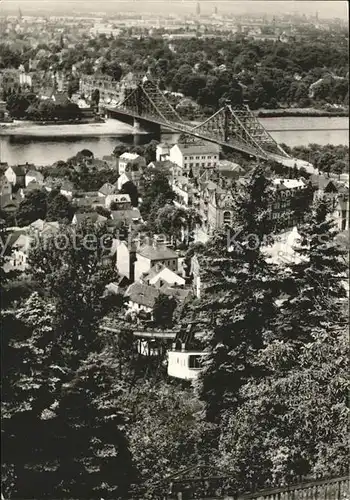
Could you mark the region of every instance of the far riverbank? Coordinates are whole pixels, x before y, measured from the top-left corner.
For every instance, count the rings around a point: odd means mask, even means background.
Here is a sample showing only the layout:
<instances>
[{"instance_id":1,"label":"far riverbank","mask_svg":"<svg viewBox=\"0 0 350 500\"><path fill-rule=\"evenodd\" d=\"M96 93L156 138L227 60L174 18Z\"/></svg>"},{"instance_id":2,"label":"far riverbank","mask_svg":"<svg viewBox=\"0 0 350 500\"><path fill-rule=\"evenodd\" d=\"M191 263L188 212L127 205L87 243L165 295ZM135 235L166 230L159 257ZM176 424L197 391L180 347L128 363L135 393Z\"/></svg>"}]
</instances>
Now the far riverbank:
<instances>
[{"instance_id":1,"label":"far riverbank","mask_svg":"<svg viewBox=\"0 0 350 500\"><path fill-rule=\"evenodd\" d=\"M284 109L260 109L252 112L258 117L261 118L286 117L349 117L349 110L343 109L325 110L314 108L288 108Z\"/></svg>"}]
</instances>

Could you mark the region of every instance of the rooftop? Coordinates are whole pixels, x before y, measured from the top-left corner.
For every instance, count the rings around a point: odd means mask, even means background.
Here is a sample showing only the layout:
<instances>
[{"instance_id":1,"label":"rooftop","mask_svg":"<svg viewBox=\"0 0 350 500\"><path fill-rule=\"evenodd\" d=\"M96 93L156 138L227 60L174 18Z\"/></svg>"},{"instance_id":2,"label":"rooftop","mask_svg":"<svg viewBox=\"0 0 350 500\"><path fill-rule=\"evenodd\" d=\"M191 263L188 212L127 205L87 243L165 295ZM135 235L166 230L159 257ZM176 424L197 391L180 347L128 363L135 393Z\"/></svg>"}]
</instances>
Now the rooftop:
<instances>
[{"instance_id":1,"label":"rooftop","mask_svg":"<svg viewBox=\"0 0 350 500\"><path fill-rule=\"evenodd\" d=\"M160 293L159 290L151 286L150 286L136 282L129 286L126 292L126 296L128 296L132 302L152 308L154 307L156 299L157 299Z\"/></svg>"},{"instance_id":2,"label":"rooftop","mask_svg":"<svg viewBox=\"0 0 350 500\"><path fill-rule=\"evenodd\" d=\"M286 179L276 178L274 179L273 180L273 184L277 187L284 187L287 189L292 189L301 188L305 187L305 183L303 180L293 179Z\"/></svg>"},{"instance_id":3,"label":"rooftop","mask_svg":"<svg viewBox=\"0 0 350 500\"><path fill-rule=\"evenodd\" d=\"M107 196L108 195L112 194L115 192L116 188L113 184L106 182L99 190L100 193Z\"/></svg>"},{"instance_id":4,"label":"rooftop","mask_svg":"<svg viewBox=\"0 0 350 500\"><path fill-rule=\"evenodd\" d=\"M151 260L159 260L174 259L178 259L178 254L170 248L160 245L156 245L154 246L146 244L140 248L137 252L141 256Z\"/></svg>"},{"instance_id":5,"label":"rooftop","mask_svg":"<svg viewBox=\"0 0 350 500\"><path fill-rule=\"evenodd\" d=\"M177 144L177 146L183 154L189 155L202 154L219 154L220 152L220 148L218 145L209 143L204 143L202 144Z\"/></svg>"},{"instance_id":6,"label":"rooftop","mask_svg":"<svg viewBox=\"0 0 350 500\"><path fill-rule=\"evenodd\" d=\"M130 161L135 160L141 156L139 154L126 152L119 157L122 159L124 159Z\"/></svg>"},{"instance_id":7,"label":"rooftop","mask_svg":"<svg viewBox=\"0 0 350 500\"><path fill-rule=\"evenodd\" d=\"M111 214L112 220L124 222L128 224L132 223L135 219L135 221L141 219L141 215L139 211L140 210L133 208L135 209L121 210L116 210L111 212Z\"/></svg>"}]
</instances>

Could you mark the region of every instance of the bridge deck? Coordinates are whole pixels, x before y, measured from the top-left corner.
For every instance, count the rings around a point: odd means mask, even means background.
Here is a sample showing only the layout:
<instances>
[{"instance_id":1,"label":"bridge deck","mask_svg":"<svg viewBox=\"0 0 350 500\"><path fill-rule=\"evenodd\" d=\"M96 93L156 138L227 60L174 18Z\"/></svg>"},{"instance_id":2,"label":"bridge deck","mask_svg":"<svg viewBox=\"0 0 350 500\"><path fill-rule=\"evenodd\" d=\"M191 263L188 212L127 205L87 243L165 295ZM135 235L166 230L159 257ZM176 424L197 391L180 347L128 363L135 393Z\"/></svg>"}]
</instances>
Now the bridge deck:
<instances>
[{"instance_id":1,"label":"bridge deck","mask_svg":"<svg viewBox=\"0 0 350 500\"><path fill-rule=\"evenodd\" d=\"M183 123L165 122L152 116L144 115L141 116L122 108L108 106L104 108L111 113L132 117L138 120L152 123L179 133L185 133L206 141L218 144L223 147L227 147L261 159L268 159L268 152L265 156L250 145L246 144L234 139L230 139L230 141L226 142L215 137L203 134L192 129L194 127Z\"/></svg>"}]
</instances>

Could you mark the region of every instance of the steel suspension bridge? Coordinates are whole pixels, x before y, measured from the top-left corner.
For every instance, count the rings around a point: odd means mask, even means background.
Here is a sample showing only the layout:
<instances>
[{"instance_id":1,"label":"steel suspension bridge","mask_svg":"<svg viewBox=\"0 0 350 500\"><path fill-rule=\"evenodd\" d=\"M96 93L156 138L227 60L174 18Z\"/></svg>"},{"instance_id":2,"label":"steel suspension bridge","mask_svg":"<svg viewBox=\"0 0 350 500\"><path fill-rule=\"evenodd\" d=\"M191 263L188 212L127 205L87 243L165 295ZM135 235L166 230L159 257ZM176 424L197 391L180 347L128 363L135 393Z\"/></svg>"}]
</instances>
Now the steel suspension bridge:
<instances>
[{"instance_id":1,"label":"steel suspension bridge","mask_svg":"<svg viewBox=\"0 0 350 500\"><path fill-rule=\"evenodd\" d=\"M248 106L244 104L237 107L228 102L219 110L203 122L196 125L184 121L159 88L157 83L145 77L136 87L127 91L124 99L114 107L110 106L105 107L106 114L121 121L131 122L135 125L160 131L162 127L178 133L183 133L196 138L214 143L226 148L237 151L255 158L265 160L272 160L288 166L293 166L293 160L272 137L251 111Z\"/></svg>"}]
</instances>

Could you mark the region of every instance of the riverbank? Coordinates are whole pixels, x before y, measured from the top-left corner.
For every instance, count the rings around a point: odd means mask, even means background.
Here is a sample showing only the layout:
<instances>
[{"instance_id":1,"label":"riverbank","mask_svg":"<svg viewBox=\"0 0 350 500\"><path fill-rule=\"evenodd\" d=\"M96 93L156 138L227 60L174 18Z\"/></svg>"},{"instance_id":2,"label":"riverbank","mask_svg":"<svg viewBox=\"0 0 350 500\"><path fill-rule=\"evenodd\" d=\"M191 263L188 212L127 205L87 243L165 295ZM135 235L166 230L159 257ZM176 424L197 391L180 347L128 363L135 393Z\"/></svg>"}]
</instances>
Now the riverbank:
<instances>
[{"instance_id":1,"label":"riverbank","mask_svg":"<svg viewBox=\"0 0 350 500\"><path fill-rule=\"evenodd\" d=\"M13 136L36 137L73 137L77 136L84 137L109 136L112 137L123 134L134 134L133 126L111 119L108 119L101 123L97 122L83 123L55 123L39 124L36 122L15 121L11 123L4 123L0 124L0 136Z\"/></svg>"},{"instance_id":2,"label":"riverbank","mask_svg":"<svg viewBox=\"0 0 350 500\"><path fill-rule=\"evenodd\" d=\"M254 111L255 115L260 118L287 117L349 117L349 110L340 109L328 110L323 110L315 108L287 108L285 109L261 109Z\"/></svg>"}]
</instances>

